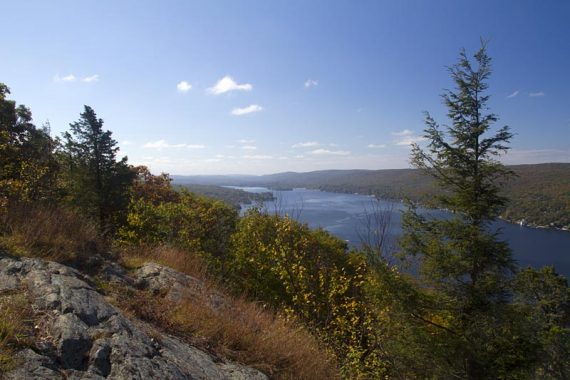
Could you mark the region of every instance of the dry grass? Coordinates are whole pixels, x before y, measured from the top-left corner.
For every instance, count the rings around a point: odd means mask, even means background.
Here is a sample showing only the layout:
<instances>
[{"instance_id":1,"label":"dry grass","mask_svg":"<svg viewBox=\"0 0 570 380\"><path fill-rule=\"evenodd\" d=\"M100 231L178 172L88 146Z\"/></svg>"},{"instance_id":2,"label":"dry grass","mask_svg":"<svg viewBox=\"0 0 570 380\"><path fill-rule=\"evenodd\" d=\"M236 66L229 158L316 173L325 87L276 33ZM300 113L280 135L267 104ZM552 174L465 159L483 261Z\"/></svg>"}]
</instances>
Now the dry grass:
<instances>
[{"instance_id":1,"label":"dry grass","mask_svg":"<svg viewBox=\"0 0 570 380\"><path fill-rule=\"evenodd\" d=\"M275 316L253 303L242 299L234 299L230 308L222 313L216 312L198 303L184 302L172 311L172 321L188 332L204 338L222 355L255 367L274 378L285 379L334 379L338 373L331 354L322 350L312 336L300 326Z\"/></svg>"},{"instance_id":2,"label":"dry grass","mask_svg":"<svg viewBox=\"0 0 570 380\"><path fill-rule=\"evenodd\" d=\"M130 314L148 322L169 333L178 336L215 354L257 368L274 379L334 379L339 377L338 370L333 355L320 347L314 337L298 324L275 316L252 302L242 299L231 299L228 307L215 311L204 301L196 300L173 303L144 291L129 291L119 302L119 306Z\"/></svg>"},{"instance_id":3,"label":"dry grass","mask_svg":"<svg viewBox=\"0 0 570 380\"><path fill-rule=\"evenodd\" d=\"M200 258L169 247L153 248L148 247L129 250L121 255L123 263L132 268L140 266L149 261L153 261L200 279L204 282L204 294L199 297L193 296L175 303L164 298L139 290L124 290L115 293L115 299L119 307L134 316L151 323L160 329L180 337L213 353L256 368L276 379L334 379L339 377L338 367L332 354L322 348L311 334L297 323L285 320L255 303L240 297L232 297L206 275L206 267ZM222 294L225 300L224 306L213 309L207 298L210 292Z\"/></svg>"},{"instance_id":4,"label":"dry grass","mask_svg":"<svg viewBox=\"0 0 570 380\"><path fill-rule=\"evenodd\" d=\"M168 246L139 246L137 247L128 247L121 250L120 261L122 265L128 269L132 269L140 267L148 262L154 262L171 268L177 271L193 277L208 281L213 281L208 279L207 266L203 259L196 255L188 253L176 248Z\"/></svg>"},{"instance_id":5,"label":"dry grass","mask_svg":"<svg viewBox=\"0 0 570 380\"><path fill-rule=\"evenodd\" d=\"M32 310L25 291L17 291L19 292L6 293L0 294L0 378L3 373L13 368L16 364L13 359L13 355L18 348L30 346L32 344L33 326Z\"/></svg>"},{"instance_id":6,"label":"dry grass","mask_svg":"<svg viewBox=\"0 0 570 380\"><path fill-rule=\"evenodd\" d=\"M106 246L100 236L96 225L77 213L64 209L25 205L10 206L3 215L1 220L3 229L0 238L0 242L12 255L38 257L81 268L88 266L93 255L104 253Z\"/></svg>"}]
</instances>

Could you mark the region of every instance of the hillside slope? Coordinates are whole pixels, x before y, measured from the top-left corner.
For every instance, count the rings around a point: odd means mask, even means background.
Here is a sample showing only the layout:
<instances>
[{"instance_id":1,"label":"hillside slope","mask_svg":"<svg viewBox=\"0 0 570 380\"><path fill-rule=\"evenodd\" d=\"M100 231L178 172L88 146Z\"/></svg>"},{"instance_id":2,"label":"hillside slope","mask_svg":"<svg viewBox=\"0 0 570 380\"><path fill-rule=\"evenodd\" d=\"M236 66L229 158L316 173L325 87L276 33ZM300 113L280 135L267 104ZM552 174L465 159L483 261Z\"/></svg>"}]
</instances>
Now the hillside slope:
<instances>
[{"instance_id":1,"label":"hillside slope","mask_svg":"<svg viewBox=\"0 0 570 380\"><path fill-rule=\"evenodd\" d=\"M149 324L133 318L129 318L118 308L110 304L108 298L99 293L93 279L73 269L54 262L28 258L16 259L0 253L0 292L3 322L10 317L5 301L11 297L26 300L25 307L29 312L19 336L26 336L26 341L14 352L12 369L3 375L7 379L148 379L153 378L188 379L267 379L265 375L255 369L234 363L200 349L179 338L163 333ZM115 286L143 289L152 286L156 292L167 292L177 285L177 281L191 281L187 276L154 264L148 264L129 277L116 265L106 263L101 273Z\"/></svg>"}]
</instances>

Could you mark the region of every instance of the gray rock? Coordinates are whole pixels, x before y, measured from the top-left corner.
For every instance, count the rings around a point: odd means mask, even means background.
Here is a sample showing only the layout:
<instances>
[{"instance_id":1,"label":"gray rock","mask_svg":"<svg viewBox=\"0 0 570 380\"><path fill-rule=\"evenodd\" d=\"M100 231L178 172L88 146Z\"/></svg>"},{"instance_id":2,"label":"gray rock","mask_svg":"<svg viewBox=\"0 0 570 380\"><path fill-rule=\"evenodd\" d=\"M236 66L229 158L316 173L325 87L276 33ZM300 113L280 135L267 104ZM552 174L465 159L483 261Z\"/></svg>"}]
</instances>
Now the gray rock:
<instances>
[{"instance_id":1,"label":"gray rock","mask_svg":"<svg viewBox=\"0 0 570 380\"><path fill-rule=\"evenodd\" d=\"M140 321L127 319L120 311L111 305L94 289L89 279L76 270L56 263L26 258L19 260L2 256L0 251L0 290L15 289L23 285L28 289L33 309L44 318L39 322L37 342L34 348L21 350L15 356L18 366L4 376L8 379L218 379L268 379L265 375L255 369L215 357L175 337L161 333L149 325ZM169 293L172 299L201 291L201 282L173 270L154 264L147 264L137 272L134 281L127 278L125 273L115 266L107 266L108 274L115 281L126 283L136 282L152 291ZM147 332L152 332L154 339Z\"/></svg>"},{"instance_id":2,"label":"gray rock","mask_svg":"<svg viewBox=\"0 0 570 380\"><path fill-rule=\"evenodd\" d=\"M212 289L207 289L205 284L199 280L195 278L176 271L171 268L150 262L145 264L134 273L133 276L137 287L149 290L155 294L163 294L167 300L175 302L185 299L187 300L198 299L204 300L213 310L222 310L229 304L224 296Z\"/></svg>"}]
</instances>

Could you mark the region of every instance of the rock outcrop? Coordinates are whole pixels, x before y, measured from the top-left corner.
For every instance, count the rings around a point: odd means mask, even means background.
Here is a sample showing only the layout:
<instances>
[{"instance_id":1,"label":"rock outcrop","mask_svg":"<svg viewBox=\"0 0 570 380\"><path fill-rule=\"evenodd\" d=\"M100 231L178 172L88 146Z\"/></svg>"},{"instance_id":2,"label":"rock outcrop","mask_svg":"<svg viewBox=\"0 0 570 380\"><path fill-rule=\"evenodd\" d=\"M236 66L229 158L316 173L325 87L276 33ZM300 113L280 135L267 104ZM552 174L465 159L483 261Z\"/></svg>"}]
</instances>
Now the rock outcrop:
<instances>
[{"instance_id":1,"label":"rock outcrop","mask_svg":"<svg viewBox=\"0 0 570 380\"><path fill-rule=\"evenodd\" d=\"M265 375L255 369L218 358L175 337L159 332L151 326L138 320L130 320L119 310L107 302L104 296L98 293L91 279L76 270L57 263L28 258L16 259L0 254L0 292L21 289L25 289L37 317L35 342L34 347L19 351L14 358L18 365L4 376L9 379L267 379ZM119 266L109 266L104 273L116 282L129 282L133 285L143 286L153 291L169 292L168 296L175 299L180 292L199 291L200 282L173 270L154 264L146 264L131 278L127 278ZM223 298L212 295L212 307L223 305Z\"/></svg>"}]
</instances>

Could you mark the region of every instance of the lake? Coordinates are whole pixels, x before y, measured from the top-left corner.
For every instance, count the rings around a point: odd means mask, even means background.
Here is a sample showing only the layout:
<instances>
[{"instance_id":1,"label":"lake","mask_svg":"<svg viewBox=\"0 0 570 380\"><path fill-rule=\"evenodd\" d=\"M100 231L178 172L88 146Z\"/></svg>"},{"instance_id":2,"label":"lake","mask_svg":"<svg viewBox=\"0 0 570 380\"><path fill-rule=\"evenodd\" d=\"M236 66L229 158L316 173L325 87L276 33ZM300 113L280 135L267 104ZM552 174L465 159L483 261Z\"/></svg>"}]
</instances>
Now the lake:
<instances>
[{"instance_id":1,"label":"lake","mask_svg":"<svg viewBox=\"0 0 570 380\"><path fill-rule=\"evenodd\" d=\"M291 191L272 191L266 188L258 187L233 187L252 192L273 192L276 200L264 203L264 207L271 211L277 211L282 214L286 213L313 228L321 227L342 239L353 245L357 245L361 242L359 231L363 232L367 212L371 213L373 205L373 198L364 195L335 193L306 189L295 189ZM553 265L558 272L570 278L570 232L555 230L524 227L502 221L497 221L490 227L494 230L500 229L502 238L508 242L513 251L515 257L522 266L540 267L546 265ZM379 201L380 208L388 211L390 216L391 224L389 239L394 245L398 237L402 234L401 223L401 214L405 207L401 202ZM450 214L440 210L420 209L420 213L441 217L445 217Z\"/></svg>"}]
</instances>

